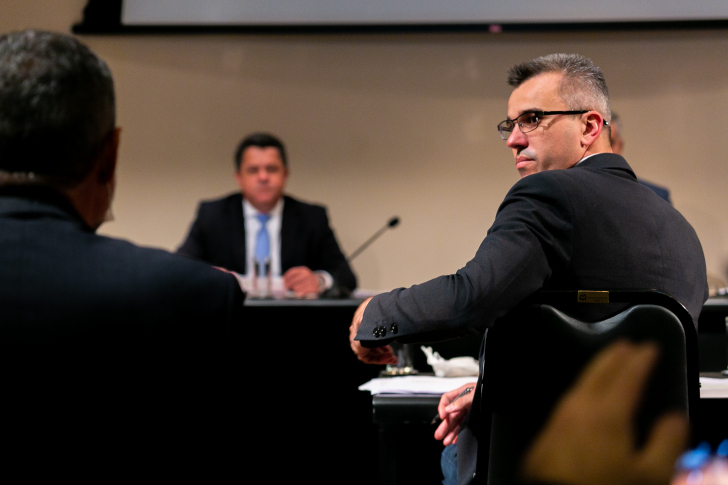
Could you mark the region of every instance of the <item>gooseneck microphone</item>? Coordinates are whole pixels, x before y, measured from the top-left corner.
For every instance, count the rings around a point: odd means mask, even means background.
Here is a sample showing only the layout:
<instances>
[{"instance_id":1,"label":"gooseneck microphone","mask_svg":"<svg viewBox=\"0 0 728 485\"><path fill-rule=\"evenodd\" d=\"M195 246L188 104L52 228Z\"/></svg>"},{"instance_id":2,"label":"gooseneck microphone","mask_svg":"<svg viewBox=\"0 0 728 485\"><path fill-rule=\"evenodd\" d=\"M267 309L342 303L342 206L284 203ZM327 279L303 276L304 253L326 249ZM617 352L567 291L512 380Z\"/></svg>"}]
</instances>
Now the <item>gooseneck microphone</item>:
<instances>
[{"instance_id":1,"label":"gooseneck microphone","mask_svg":"<svg viewBox=\"0 0 728 485\"><path fill-rule=\"evenodd\" d=\"M375 233L363 244L356 250L347 258L347 262L350 262L372 243L379 237L388 229L396 227L399 223L399 218L395 216L390 219L386 224Z\"/></svg>"}]
</instances>

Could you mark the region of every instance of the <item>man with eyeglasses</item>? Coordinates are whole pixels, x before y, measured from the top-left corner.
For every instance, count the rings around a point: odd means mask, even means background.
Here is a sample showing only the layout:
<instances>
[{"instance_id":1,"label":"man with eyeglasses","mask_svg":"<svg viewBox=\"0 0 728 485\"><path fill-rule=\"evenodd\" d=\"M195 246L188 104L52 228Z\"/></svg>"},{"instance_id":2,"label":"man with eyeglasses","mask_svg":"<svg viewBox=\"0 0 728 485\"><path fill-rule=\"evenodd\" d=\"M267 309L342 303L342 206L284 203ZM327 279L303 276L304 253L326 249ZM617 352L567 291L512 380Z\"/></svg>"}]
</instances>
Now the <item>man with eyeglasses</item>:
<instances>
[{"instance_id":1,"label":"man with eyeglasses","mask_svg":"<svg viewBox=\"0 0 728 485\"><path fill-rule=\"evenodd\" d=\"M472 260L454 274L443 276L410 288L400 288L365 301L356 312L350 328L350 346L360 360L371 363L393 363L397 361L388 344L395 340L406 343L439 340L484 332L523 300L538 290L650 288L671 294L689 310L695 322L708 295L705 262L701 245L693 228L671 205L640 184L625 159L612 153L609 138L610 107L607 87L601 70L590 60L579 55L553 54L515 65L509 70L508 83L514 88L508 103L507 119L497 126L500 135L512 152L516 168L522 177L508 192L488 233ZM457 399L465 387L443 395L438 411L443 421L434 435L446 445L457 441L459 483L486 483L485 463L478 463L477 429L473 426L480 409L471 408L474 394L481 395L479 387ZM595 313L595 320L608 316Z\"/></svg>"}]
</instances>

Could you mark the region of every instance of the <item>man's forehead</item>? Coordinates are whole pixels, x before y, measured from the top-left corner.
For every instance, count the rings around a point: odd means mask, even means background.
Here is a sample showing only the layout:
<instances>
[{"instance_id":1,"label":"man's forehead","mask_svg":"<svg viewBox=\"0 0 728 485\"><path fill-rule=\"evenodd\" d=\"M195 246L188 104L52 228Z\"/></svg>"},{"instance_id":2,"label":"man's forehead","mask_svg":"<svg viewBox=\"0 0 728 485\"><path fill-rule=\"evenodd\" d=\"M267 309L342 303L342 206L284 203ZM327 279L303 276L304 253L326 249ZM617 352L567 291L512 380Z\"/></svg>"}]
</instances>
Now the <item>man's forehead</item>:
<instances>
[{"instance_id":1,"label":"man's forehead","mask_svg":"<svg viewBox=\"0 0 728 485\"><path fill-rule=\"evenodd\" d=\"M261 163L280 162L282 165L282 160L279 149L276 147L269 147L249 146L243 151L242 160L243 163Z\"/></svg>"},{"instance_id":2,"label":"man's forehead","mask_svg":"<svg viewBox=\"0 0 728 485\"><path fill-rule=\"evenodd\" d=\"M533 77L525 81L512 91L508 104L508 113L509 117L513 118L527 111L538 110L549 110L564 109L566 105L559 93L559 88L562 77L561 73L545 73Z\"/></svg>"}]
</instances>

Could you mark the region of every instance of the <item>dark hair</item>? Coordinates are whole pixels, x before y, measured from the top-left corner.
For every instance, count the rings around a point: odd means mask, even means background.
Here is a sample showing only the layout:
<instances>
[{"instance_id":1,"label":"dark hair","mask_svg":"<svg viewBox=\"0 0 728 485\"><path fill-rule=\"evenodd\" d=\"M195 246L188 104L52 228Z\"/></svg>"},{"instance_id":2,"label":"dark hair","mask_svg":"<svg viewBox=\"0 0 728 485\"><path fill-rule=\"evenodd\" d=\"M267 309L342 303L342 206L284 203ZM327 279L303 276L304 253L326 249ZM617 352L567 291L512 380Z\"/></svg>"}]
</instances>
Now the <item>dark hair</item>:
<instances>
[{"instance_id":1,"label":"dark hair","mask_svg":"<svg viewBox=\"0 0 728 485\"><path fill-rule=\"evenodd\" d=\"M251 146L262 148L273 147L278 149L283 166L287 168L287 158L285 148L283 144L279 139L272 135L267 133L254 133L245 137L239 144L234 156L234 164L237 172L239 171L242 160L243 153L245 149Z\"/></svg>"},{"instance_id":2,"label":"dark hair","mask_svg":"<svg viewBox=\"0 0 728 485\"><path fill-rule=\"evenodd\" d=\"M608 123L611 119L608 90L604 76L600 68L589 59L577 54L551 54L520 63L510 68L507 81L510 86L517 87L529 79L541 74L552 73L559 73L563 75L563 79L559 88L559 93L570 110L577 110L586 109L598 111Z\"/></svg>"},{"instance_id":3,"label":"dark hair","mask_svg":"<svg viewBox=\"0 0 728 485\"><path fill-rule=\"evenodd\" d=\"M37 30L28 30L0 36L0 141L0 170L8 179L21 178L40 179L64 186L72 186L81 181L91 170L96 157L115 126L115 102L112 76L106 64L78 40L63 34Z\"/></svg>"}]
</instances>

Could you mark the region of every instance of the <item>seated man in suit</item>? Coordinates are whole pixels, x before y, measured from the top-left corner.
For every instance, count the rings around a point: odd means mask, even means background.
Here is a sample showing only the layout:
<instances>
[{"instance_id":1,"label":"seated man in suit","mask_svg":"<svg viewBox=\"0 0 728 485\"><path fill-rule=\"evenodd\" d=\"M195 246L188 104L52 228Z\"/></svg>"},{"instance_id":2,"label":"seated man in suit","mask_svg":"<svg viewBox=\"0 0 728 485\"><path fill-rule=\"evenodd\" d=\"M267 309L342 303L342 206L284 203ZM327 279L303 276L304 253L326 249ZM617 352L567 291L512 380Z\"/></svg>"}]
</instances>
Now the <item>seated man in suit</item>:
<instances>
[{"instance_id":1,"label":"seated man in suit","mask_svg":"<svg viewBox=\"0 0 728 485\"><path fill-rule=\"evenodd\" d=\"M176 252L249 277L261 262L274 278L282 276L284 287L300 296L328 292L332 294L350 293L356 286L356 278L340 249L331 227L324 207L305 203L284 194L288 173L286 151L281 141L269 134L255 133L243 139L235 153L235 177L242 191L217 200L202 202L186 239Z\"/></svg>"},{"instance_id":2,"label":"seated man in suit","mask_svg":"<svg viewBox=\"0 0 728 485\"><path fill-rule=\"evenodd\" d=\"M350 327L350 346L361 361L382 364L397 362L389 342L425 342L476 334L487 335L487 329L518 306L521 301L539 290L580 289L657 289L674 297L688 309L695 323L708 295L706 266L701 244L693 228L678 211L640 183L624 158L611 152L609 137L610 101L603 73L591 60L575 54L553 54L515 65L509 71L508 82L513 88L508 104L507 119L498 125L500 135L510 149L521 178L510 190L498 210L494 222L472 260L454 274L438 277L425 283L380 294L360 304ZM487 483L488 458L477 443L487 442L490 436L479 436L480 397L489 391L482 386L483 369L481 359L481 375L474 390L455 400L462 390L444 394L439 410L443 422L435 433L447 446L457 440L458 480L462 483ZM603 319L621 310L608 303L589 316L593 320Z\"/></svg>"},{"instance_id":3,"label":"seated man in suit","mask_svg":"<svg viewBox=\"0 0 728 485\"><path fill-rule=\"evenodd\" d=\"M617 113L613 112L610 124L610 141L613 153L620 155L622 155L625 142L622 133L622 126L621 119ZM651 189L658 195L671 204L670 193L668 188L652 183L642 179L637 179L640 183Z\"/></svg>"},{"instance_id":4,"label":"seated man in suit","mask_svg":"<svg viewBox=\"0 0 728 485\"><path fill-rule=\"evenodd\" d=\"M232 330L241 325L244 295L233 275L157 249L142 248L125 241L96 235L97 228L107 219L113 198L120 129L115 126L114 84L107 65L76 39L62 34L30 30L0 36L0 336L4 421L1 437L5 474L17 467L28 482L45 473L55 481L65 478L83 482L156 476L191 476L196 472L225 471L231 454L243 453L228 445L239 437L232 410L227 371L236 367L226 346Z\"/></svg>"}]
</instances>

